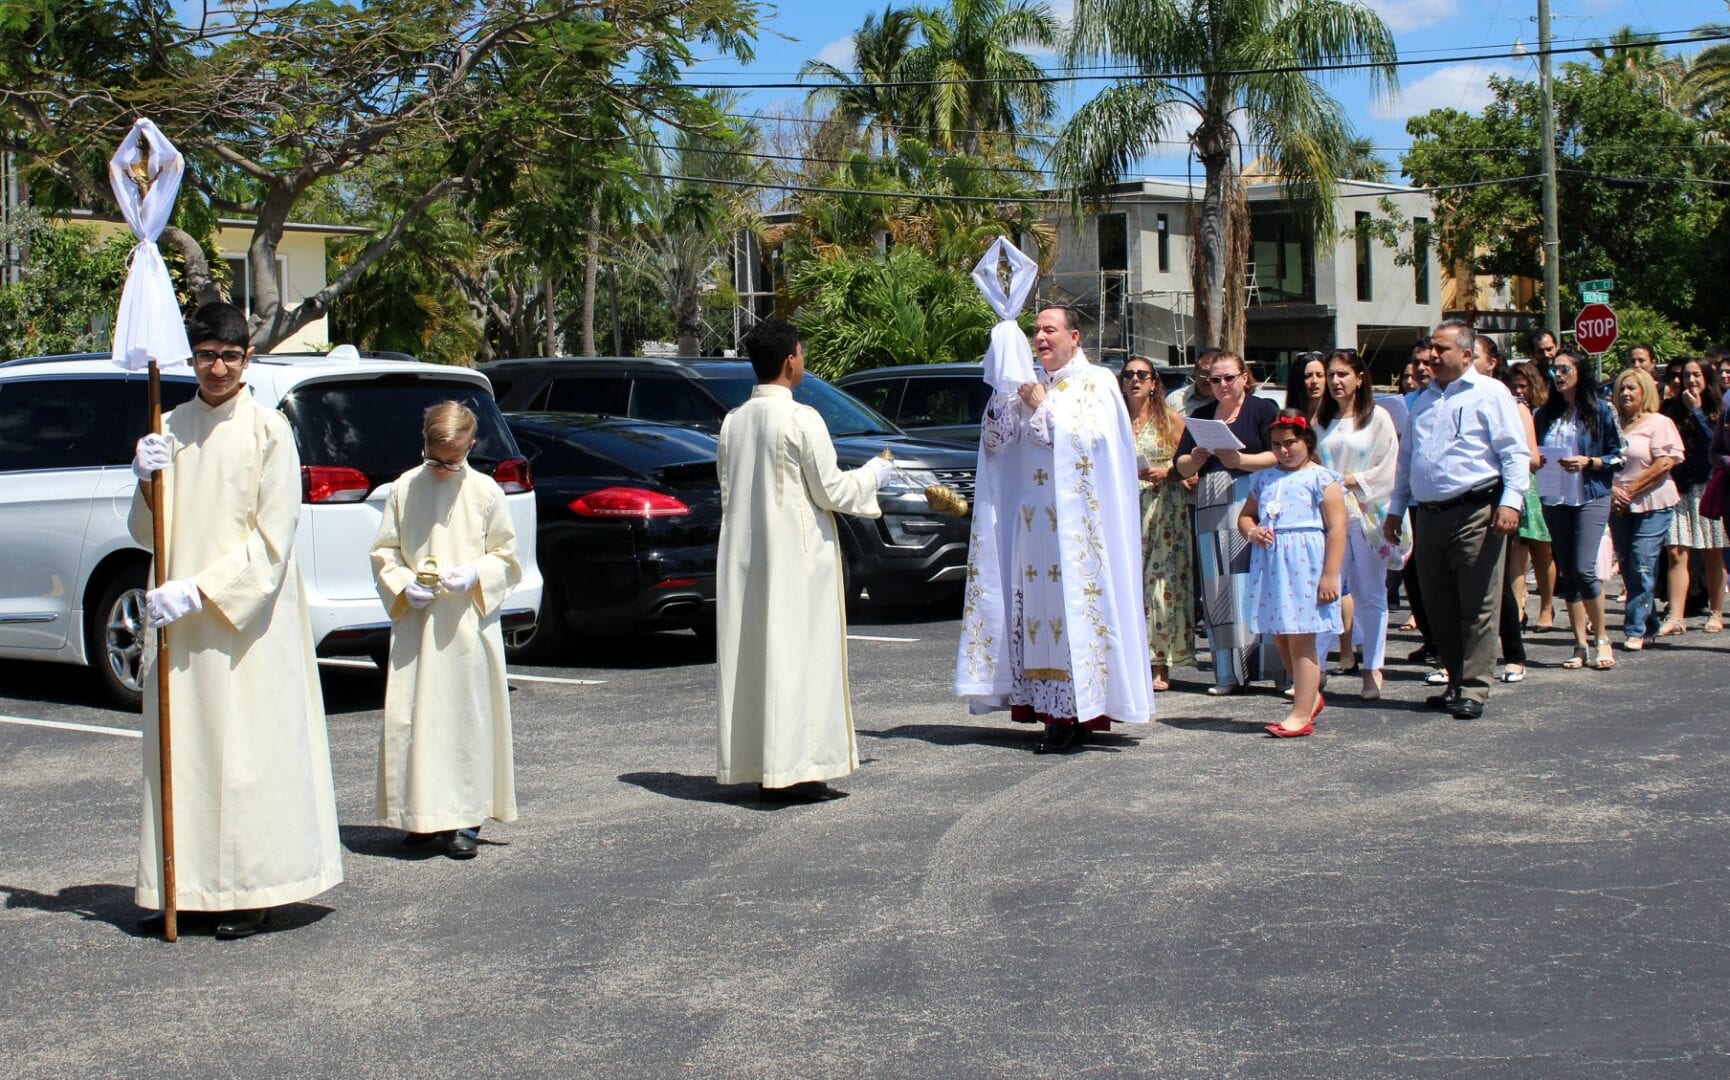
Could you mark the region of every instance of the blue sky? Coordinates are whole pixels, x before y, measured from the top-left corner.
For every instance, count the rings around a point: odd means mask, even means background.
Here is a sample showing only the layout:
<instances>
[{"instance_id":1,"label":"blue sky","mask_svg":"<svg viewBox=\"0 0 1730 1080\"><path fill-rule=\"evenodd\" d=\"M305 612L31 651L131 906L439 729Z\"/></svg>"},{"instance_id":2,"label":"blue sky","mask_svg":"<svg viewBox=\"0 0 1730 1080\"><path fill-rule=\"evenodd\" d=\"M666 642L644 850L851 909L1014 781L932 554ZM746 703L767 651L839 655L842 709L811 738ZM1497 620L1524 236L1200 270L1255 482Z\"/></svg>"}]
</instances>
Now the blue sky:
<instances>
[{"instance_id":1,"label":"blue sky","mask_svg":"<svg viewBox=\"0 0 1730 1080\"><path fill-rule=\"evenodd\" d=\"M1404 119L1440 106L1478 111L1491 99L1484 81L1492 73L1536 78L1536 61L1509 56L1509 48L1517 39L1532 47L1536 41L1535 0L1368 0L1393 29L1402 58L1497 52L1502 58L1492 62L1404 68L1400 71L1401 93L1396 101L1374 101L1367 80L1350 76L1329 86L1344 104L1361 133L1371 135L1384 158L1397 168L1398 150L1409 143ZM696 65L693 82L790 81L805 60L818 56L848 70L851 65L850 35L868 13L883 11L884 0L790 0L769 7L754 63L745 67L726 60ZM1730 22L1730 9L1723 0L1552 0L1552 31L1559 47L1607 37L1624 24L1674 37L1708 22ZM745 94L750 109L798 111L805 97L798 91L760 90ZM1065 114L1096 93L1100 84L1083 83L1058 90ZM1145 162L1147 173L1184 173L1182 155L1161 156ZM1052 8L1066 18L1070 0L1057 0Z\"/></svg>"}]
</instances>

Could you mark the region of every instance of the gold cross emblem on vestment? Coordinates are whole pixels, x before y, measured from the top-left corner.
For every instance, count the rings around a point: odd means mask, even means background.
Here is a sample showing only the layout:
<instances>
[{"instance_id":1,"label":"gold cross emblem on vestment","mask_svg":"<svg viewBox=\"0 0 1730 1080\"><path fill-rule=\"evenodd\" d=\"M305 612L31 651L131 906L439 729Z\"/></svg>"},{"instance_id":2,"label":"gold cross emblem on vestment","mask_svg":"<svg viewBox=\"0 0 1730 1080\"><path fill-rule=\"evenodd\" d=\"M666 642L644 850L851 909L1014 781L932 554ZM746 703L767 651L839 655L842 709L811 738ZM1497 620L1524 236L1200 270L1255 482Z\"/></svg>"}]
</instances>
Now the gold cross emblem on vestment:
<instances>
[{"instance_id":1,"label":"gold cross emblem on vestment","mask_svg":"<svg viewBox=\"0 0 1730 1080\"><path fill-rule=\"evenodd\" d=\"M1037 486L1044 486L1047 482L1049 478L1048 474L1042 469L1036 469L1033 478Z\"/></svg>"},{"instance_id":2,"label":"gold cross emblem on vestment","mask_svg":"<svg viewBox=\"0 0 1730 1080\"><path fill-rule=\"evenodd\" d=\"M1059 566L1053 563L1048 572L1048 576L1051 581L1055 582L1061 580L1061 575Z\"/></svg>"}]
</instances>

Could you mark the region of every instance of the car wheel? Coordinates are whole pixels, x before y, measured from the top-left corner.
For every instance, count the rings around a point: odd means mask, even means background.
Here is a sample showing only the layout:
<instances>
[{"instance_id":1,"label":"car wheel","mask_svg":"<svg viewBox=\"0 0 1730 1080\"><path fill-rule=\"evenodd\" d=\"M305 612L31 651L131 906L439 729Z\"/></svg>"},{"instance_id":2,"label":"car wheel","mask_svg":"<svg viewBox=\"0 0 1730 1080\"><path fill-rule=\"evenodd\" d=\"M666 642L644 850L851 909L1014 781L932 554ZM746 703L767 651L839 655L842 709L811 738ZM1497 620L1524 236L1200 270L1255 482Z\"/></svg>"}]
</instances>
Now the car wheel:
<instances>
[{"instance_id":1,"label":"car wheel","mask_svg":"<svg viewBox=\"0 0 1730 1080\"><path fill-rule=\"evenodd\" d=\"M557 658L570 653L573 636L562 613L562 603L551 580L544 580L541 609L535 623L530 627L505 634L505 649L507 661L511 663L533 663Z\"/></svg>"},{"instance_id":2,"label":"car wheel","mask_svg":"<svg viewBox=\"0 0 1730 1080\"><path fill-rule=\"evenodd\" d=\"M87 617L86 653L90 664L97 671L99 681L110 700L123 709L136 713L142 709L142 657L149 629L145 611L145 567L140 565L123 569L110 581Z\"/></svg>"}]
</instances>

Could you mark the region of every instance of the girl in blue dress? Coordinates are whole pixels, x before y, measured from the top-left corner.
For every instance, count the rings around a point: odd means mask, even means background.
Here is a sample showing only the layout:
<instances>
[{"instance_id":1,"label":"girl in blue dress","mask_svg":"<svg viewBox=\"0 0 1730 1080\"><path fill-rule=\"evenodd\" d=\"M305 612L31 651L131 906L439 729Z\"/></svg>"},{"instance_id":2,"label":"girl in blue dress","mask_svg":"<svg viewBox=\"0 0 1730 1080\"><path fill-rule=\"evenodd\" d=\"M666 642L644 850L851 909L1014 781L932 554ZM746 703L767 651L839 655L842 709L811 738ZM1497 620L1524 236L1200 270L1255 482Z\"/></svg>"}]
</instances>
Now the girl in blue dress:
<instances>
[{"instance_id":1,"label":"girl in blue dress","mask_svg":"<svg viewBox=\"0 0 1730 1080\"><path fill-rule=\"evenodd\" d=\"M1276 468L1256 474L1238 521L1239 532L1252 544L1249 568L1249 631L1274 635L1279 654L1293 680L1294 696L1290 713L1281 723L1265 725L1276 738L1309 736L1324 702L1320 692L1320 666L1315 646L1317 634L1341 632L1341 571L1346 551L1348 518L1339 475L1316 464L1317 433L1300 410L1286 409L1269 426L1266 441L1275 458Z\"/></svg>"}]
</instances>

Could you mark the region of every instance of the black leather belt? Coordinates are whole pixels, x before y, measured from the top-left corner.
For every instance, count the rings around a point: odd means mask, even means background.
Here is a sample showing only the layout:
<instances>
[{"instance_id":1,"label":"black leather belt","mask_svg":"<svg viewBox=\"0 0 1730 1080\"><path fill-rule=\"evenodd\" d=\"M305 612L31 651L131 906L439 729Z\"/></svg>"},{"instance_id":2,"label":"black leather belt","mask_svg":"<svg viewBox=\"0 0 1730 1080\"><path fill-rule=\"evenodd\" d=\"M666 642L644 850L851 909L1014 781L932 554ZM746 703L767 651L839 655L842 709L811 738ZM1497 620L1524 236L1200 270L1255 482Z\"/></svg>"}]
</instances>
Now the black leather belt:
<instances>
[{"instance_id":1,"label":"black leather belt","mask_svg":"<svg viewBox=\"0 0 1730 1080\"><path fill-rule=\"evenodd\" d=\"M1420 509L1431 512L1440 512L1460 506L1485 501L1498 500L1502 489L1501 481L1492 484L1472 489L1454 498L1432 502L1420 502L1416 504Z\"/></svg>"}]
</instances>

